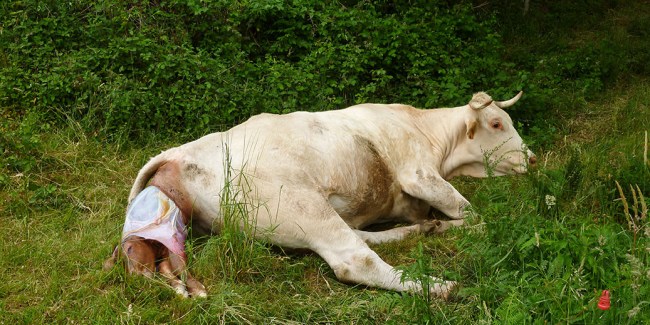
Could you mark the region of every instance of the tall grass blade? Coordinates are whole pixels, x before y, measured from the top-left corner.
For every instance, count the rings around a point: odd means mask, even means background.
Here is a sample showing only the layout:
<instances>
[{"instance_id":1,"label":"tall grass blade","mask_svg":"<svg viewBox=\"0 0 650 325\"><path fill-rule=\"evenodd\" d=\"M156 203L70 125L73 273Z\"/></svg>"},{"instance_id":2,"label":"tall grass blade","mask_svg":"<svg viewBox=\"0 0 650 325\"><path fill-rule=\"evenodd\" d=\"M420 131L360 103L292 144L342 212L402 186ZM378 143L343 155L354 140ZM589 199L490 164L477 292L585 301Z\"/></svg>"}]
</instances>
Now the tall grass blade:
<instances>
[{"instance_id":1,"label":"tall grass blade","mask_svg":"<svg viewBox=\"0 0 650 325\"><path fill-rule=\"evenodd\" d=\"M645 131L645 140L643 143L643 164L647 165L648 163L648 131Z\"/></svg>"},{"instance_id":2,"label":"tall grass blade","mask_svg":"<svg viewBox=\"0 0 650 325\"><path fill-rule=\"evenodd\" d=\"M625 216L629 218L630 216L628 203L622 188L618 182L619 181L615 181L616 186L619 192L620 198L623 204Z\"/></svg>"},{"instance_id":3,"label":"tall grass blade","mask_svg":"<svg viewBox=\"0 0 650 325\"><path fill-rule=\"evenodd\" d=\"M641 206L641 214L639 217L640 220L644 220L646 219L648 214L648 210L646 202L642 192L637 184L636 186L638 194L639 194L639 199Z\"/></svg>"}]
</instances>

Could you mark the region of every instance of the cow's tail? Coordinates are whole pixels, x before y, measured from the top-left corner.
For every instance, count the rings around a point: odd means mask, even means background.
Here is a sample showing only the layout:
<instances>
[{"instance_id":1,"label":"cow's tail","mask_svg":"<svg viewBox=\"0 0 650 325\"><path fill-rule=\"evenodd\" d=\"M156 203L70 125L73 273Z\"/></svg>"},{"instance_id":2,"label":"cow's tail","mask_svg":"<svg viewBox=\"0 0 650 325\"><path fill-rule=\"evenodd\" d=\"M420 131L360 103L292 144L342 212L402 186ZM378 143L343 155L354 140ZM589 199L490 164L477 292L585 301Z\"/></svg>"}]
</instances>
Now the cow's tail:
<instances>
[{"instance_id":1,"label":"cow's tail","mask_svg":"<svg viewBox=\"0 0 650 325\"><path fill-rule=\"evenodd\" d=\"M132 186L129 196L128 202L130 203L146 186L148 182L162 165L172 160L176 148L173 148L163 152L149 160L140 170Z\"/></svg>"}]
</instances>

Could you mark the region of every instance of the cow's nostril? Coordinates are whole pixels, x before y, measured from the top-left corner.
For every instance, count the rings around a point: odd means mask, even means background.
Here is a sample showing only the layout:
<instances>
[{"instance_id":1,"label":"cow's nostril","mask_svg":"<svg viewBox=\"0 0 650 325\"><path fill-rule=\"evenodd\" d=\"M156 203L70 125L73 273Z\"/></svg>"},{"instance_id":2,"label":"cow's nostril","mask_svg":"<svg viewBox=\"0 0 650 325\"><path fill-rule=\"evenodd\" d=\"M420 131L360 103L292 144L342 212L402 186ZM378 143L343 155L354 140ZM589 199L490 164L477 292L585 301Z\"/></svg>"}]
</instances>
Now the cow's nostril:
<instances>
[{"instance_id":1,"label":"cow's nostril","mask_svg":"<svg viewBox=\"0 0 650 325\"><path fill-rule=\"evenodd\" d=\"M536 156L530 156L529 159L529 163L530 165L534 165L536 164L537 160Z\"/></svg>"}]
</instances>

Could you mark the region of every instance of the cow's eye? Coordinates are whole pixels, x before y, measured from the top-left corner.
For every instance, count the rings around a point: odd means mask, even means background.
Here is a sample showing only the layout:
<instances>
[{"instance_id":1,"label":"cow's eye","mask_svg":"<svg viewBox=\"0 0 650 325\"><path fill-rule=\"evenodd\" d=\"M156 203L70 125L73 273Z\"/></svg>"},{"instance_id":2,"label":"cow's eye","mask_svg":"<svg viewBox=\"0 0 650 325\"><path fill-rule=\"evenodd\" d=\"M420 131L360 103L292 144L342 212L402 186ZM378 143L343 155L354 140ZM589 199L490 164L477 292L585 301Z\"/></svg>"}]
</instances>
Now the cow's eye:
<instances>
[{"instance_id":1,"label":"cow's eye","mask_svg":"<svg viewBox=\"0 0 650 325\"><path fill-rule=\"evenodd\" d=\"M495 121L492 123L492 127L495 129L501 129L502 127L501 123L499 121Z\"/></svg>"}]
</instances>

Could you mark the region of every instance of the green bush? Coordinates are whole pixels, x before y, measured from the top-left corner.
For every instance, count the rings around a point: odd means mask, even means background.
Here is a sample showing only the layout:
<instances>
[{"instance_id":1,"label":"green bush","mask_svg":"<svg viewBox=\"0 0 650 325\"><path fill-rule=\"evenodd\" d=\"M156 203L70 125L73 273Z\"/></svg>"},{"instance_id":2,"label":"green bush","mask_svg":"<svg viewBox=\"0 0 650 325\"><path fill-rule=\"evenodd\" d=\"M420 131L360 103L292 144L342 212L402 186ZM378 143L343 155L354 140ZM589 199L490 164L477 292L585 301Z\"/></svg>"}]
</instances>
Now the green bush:
<instances>
[{"instance_id":1,"label":"green bush","mask_svg":"<svg viewBox=\"0 0 650 325\"><path fill-rule=\"evenodd\" d=\"M261 112L285 113L297 110L330 110L362 102L402 102L425 108L456 105L466 102L472 92L486 89L496 98L506 98L521 88L527 92L522 103L511 110L512 117L522 123L520 128L539 146L549 146L557 135L558 121L548 116L570 117L587 100L597 98L601 91L624 77L647 74L648 20L640 17L616 20L621 28L612 28L607 13L618 6L618 1L533 1L525 16L521 2L497 1L475 7L468 1L412 1L406 4L382 1L221 1L175 0L145 1L25 1L7 1L0 5L3 29L0 35L0 107L14 114L36 114L46 122L61 124L70 119L79 122L84 132L105 137L139 138L151 134L189 138L231 126ZM587 28L611 30L606 38L597 41L576 37L570 32Z\"/></svg>"},{"instance_id":2,"label":"green bush","mask_svg":"<svg viewBox=\"0 0 650 325\"><path fill-rule=\"evenodd\" d=\"M498 95L513 94L508 68L500 59L501 45L493 16L477 17L469 3L454 4L424 1L401 5L384 2L263 1L106 1L99 3L83 0L63 2L26 0L3 3L0 8L4 29L0 36L0 104L16 113L35 112L45 120L56 124L69 119L81 122L85 132L104 136L125 135L137 138L150 132L190 137L235 124L258 112L283 113L298 110L326 110L368 101L405 102L426 108L465 103L472 91L495 88Z\"/></svg>"}]
</instances>

